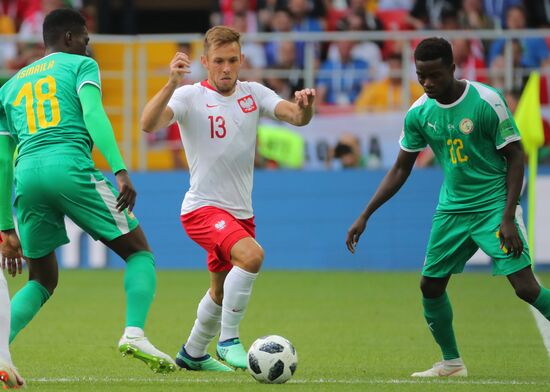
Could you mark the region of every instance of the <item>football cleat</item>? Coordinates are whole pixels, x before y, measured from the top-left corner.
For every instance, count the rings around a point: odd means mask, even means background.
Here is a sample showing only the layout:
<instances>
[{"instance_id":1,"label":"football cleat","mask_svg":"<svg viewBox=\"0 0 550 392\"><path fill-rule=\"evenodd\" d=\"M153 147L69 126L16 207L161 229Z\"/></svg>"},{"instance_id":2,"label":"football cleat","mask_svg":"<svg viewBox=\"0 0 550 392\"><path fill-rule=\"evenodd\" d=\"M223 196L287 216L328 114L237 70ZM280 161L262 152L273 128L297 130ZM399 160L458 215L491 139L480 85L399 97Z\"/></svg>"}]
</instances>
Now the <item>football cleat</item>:
<instances>
[{"instance_id":1,"label":"football cleat","mask_svg":"<svg viewBox=\"0 0 550 392\"><path fill-rule=\"evenodd\" d=\"M231 366L242 369L247 369L247 353L242 344L239 338L233 338L220 342L218 342L216 351L218 358L224 361Z\"/></svg>"},{"instance_id":2,"label":"football cleat","mask_svg":"<svg viewBox=\"0 0 550 392\"><path fill-rule=\"evenodd\" d=\"M433 365L433 367L425 371L420 372L416 372L411 375L413 377L466 377L468 374L467 370L463 362L460 358L456 359L438 362Z\"/></svg>"},{"instance_id":3,"label":"football cleat","mask_svg":"<svg viewBox=\"0 0 550 392\"><path fill-rule=\"evenodd\" d=\"M118 348L122 355L136 358L146 363L153 372L158 373L169 373L176 370L176 365L174 361L171 357L157 349L150 343L146 337L131 337L123 335L119 342Z\"/></svg>"},{"instance_id":4,"label":"football cleat","mask_svg":"<svg viewBox=\"0 0 550 392\"><path fill-rule=\"evenodd\" d=\"M4 389L14 389L21 388L25 387L25 382L21 376L18 373L17 369L13 366L6 363L0 360L0 383Z\"/></svg>"},{"instance_id":5,"label":"football cleat","mask_svg":"<svg viewBox=\"0 0 550 392\"><path fill-rule=\"evenodd\" d=\"M234 370L213 358L208 354L198 358L194 358L189 355L183 346L177 354L176 359L176 364L181 368L194 371L206 371L229 372L233 372Z\"/></svg>"}]
</instances>

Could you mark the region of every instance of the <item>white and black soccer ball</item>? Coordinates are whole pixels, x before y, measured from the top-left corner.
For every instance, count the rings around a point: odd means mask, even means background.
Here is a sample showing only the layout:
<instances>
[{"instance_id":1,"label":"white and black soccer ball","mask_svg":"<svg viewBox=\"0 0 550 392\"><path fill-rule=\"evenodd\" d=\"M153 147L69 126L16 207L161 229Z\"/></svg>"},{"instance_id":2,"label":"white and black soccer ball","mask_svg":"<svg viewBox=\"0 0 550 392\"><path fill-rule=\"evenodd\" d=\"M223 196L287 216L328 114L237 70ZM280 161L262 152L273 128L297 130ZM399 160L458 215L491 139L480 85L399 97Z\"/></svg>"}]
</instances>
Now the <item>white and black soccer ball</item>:
<instances>
[{"instance_id":1,"label":"white and black soccer ball","mask_svg":"<svg viewBox=\"0 0 550 392\"><path fill-rule=\"evenodd\" d=\"M297 353L293 345L286 338L276 335L272 335L259 338L253 343L248 352L248 356L247 360L249 373L258 381L262 383L283 383L289 380L295 372L297 367Z\"/></svg>"}]
</instances>

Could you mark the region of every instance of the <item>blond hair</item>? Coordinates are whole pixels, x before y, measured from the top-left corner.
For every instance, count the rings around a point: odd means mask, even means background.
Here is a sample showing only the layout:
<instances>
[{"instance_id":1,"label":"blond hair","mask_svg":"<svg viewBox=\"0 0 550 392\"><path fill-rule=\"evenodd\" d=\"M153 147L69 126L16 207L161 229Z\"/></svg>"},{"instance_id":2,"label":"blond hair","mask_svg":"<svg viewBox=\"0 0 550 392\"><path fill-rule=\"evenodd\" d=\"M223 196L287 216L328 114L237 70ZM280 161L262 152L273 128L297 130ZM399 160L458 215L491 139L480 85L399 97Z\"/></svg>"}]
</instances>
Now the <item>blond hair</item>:
<instances>
[{"instance_id":1,"label":"blond hair","mask_svg":"<svg viewBox=\"0 0 550 392\"><path fill-rule=\"evenodd\" d=\"M240 33L232 28L225 26L214 26L207 31L205 35L204 42L204 53L207 54L210 47L217 47L235 42L239 44L240 48Z\"/></svg>"}]
</instances>

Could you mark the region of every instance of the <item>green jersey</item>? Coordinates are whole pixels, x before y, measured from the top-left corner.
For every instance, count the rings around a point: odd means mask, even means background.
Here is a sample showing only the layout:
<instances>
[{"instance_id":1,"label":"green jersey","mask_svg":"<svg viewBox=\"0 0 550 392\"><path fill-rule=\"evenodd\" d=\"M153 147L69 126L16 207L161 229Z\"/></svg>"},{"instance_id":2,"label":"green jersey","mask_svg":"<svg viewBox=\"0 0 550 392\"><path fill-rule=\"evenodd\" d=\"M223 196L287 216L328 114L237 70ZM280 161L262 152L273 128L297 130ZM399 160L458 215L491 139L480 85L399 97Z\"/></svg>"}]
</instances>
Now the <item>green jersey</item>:
<instances>
[{"instance_id":1,"label":"green jersey","mask_svg":"<svg viewBox=\"0 0 550 392\"><path fill-rule=\"evenodd\" d=\"M424 95L413 104L406 115L403 132L400 139L401 148L406 151L419 152L429 145L443 169L445 178L439 196L438 211L455 213L484 211L505 206L507 193L506 180L507 166L505 158L498 150L512 142L520 140L519 132L505 101L495 89L480 83L467 81L466 89L460 98L452 104L444 105Z\"/></svg>"},{"instance_id":2,"label":"green jersey","mask_svg":"<svg viewBox=\"0 0 550 392\"><path fill-rule=\"evenodd\" d=\"M84 154L90 158L93 142L86 128L78 93L82 86L89 83L101 88L98 64L90 57L58 52L50 54L22 69L7 82L0 90L0 134L10 134L18 144L18 162L28 157L62 156L66 154Z\"/></svg>"}]
</instances>

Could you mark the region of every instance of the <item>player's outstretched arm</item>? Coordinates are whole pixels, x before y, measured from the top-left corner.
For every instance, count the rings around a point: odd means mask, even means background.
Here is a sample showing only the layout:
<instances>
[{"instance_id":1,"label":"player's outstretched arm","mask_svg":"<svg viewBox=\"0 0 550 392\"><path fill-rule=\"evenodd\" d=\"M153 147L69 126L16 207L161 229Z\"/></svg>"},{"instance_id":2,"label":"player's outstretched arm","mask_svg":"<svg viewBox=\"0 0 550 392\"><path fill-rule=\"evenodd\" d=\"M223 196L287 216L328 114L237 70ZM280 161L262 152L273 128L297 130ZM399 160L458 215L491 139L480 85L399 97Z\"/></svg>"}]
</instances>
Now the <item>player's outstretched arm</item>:
<instances>
[{"instance_id":1,"label":"player's outstretched arm","mask_svg":"<svg viewBox=\"0 0 550 392\"><path fill-rule=\"evenodd\" d=\"M380 184L378 188L365 209L348 230L346 240L346 246L351 253L354 253L361 235L365 230L367 222L370 217L377 209L398 192L409 176L419 152L414 153L400 150L398 157L392 168L388 172Z\"/></svg>"},{"instance_id":2,"label":"player's outstretched arm","mask_svg":"<svg viewBox=\"0 0 550 392\"><path fill-rule=\"evenodd\" d=\"M188 57L185 53L177 52L170 63L170 76L167 83L145 106L141 118L141 124L142 130L148 133L156 131L168 125L174 116L173 112L167 105L174 92L180 85L184 78L185 74L190 73L190 61Z\"/></svg>"},{"instance_id":3,"label":"player's outstretched arm","mask_svg":"<svg viewBox=\"0 0 550 392\"><path fill-rule=\"evenodd\" d=\"M501 247L506 248L509 253L513 253L514 257L519 257L523 251L523 243L519 235L515 221L516 206L520 196L523 181L524 171L524 154L521 143L522 142L516 141L504 146L500 151L506 157L507 167L506 185L507 187L507 197L506 204L501 223L499 233Z\"/></svg>"},{"instance_id":4,"label":"player's outstretched arm","mask_svg":"<svg viewBox=\"0 0 550 392\"><path fill-rule=\"evenodd\" d=\"M295 93L295 101L294 103L284 100L277 104L275 110L275 114L278 119L296 126L302 126L309 123L313 115L313 106L316 94L316 90L307 88L296 92Z\"/></svg>"}]
</instances>

